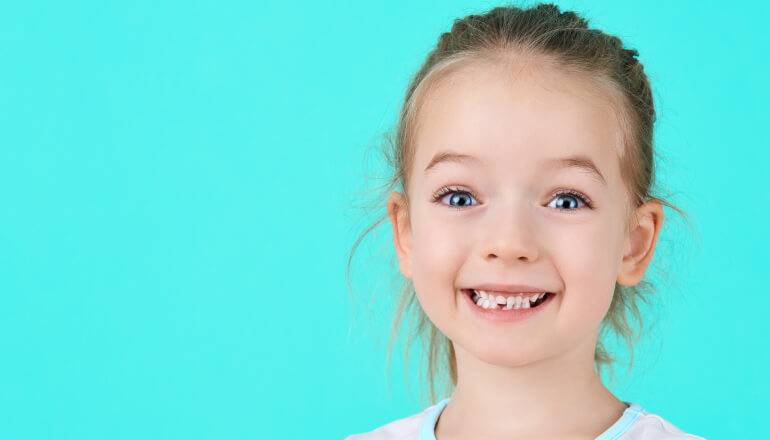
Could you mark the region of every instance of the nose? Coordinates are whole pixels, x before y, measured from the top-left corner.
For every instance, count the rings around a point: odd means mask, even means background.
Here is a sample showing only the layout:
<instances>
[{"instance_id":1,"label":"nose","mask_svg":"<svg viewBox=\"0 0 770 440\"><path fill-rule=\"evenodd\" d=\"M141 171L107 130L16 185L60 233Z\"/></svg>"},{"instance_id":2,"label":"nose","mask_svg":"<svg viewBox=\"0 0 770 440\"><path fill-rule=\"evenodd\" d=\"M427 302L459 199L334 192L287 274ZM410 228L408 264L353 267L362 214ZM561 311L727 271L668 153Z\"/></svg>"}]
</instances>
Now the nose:
<instances>
[{"instance_id":1,"label":"nose","mask_svg":"<svg viewBox=\"0 0 770 440\"><path fill-rule=\"evenodd\" d=\"M520 261L525 262L533 262L539 257L540 251L537 240L536 222L532 218L534 214L530 210L519 205L514 207L509 205L505 207L501 206L496 212L488 212L489 217L483 229L484 236L482 254L486 260L500 260L504 262Z\"/></svg>"}]
</instances>

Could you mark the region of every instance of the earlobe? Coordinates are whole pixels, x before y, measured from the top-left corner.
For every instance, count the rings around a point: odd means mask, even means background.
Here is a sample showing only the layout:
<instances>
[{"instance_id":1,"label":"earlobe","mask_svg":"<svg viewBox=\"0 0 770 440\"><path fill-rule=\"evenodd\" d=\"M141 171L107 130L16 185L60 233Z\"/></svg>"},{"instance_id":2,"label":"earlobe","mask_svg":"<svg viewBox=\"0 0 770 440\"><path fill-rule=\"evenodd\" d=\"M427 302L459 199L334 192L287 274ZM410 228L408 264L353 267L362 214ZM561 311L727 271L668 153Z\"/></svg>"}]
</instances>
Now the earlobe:
<instances>
[{"instance_id":1,"label":"earlobe","mask_svg":"<svg viewBox=\"0 0 770 440\"><path fill-rule=\"evenodd\" d=\"M638 221L629 232L626 238L625 250L621 262L617 280L620 285L632 286L641 281L652 259L663 221L663 209L659 201L652 199L637 208L636 213Z\"/></svg>"},{"instance_id":2,"label":"earlobe","mask_svg":"<svg viewBox=\"0 0 770 440\"><path fill-rule=\"evenodd\" d=\"M395 250L399 261L400 272L407 278L412 278L411 263L411 250L412 246L411 231L411 227L405 198L401 193L394 191L389 196L387 200L387 211L392 227Z\"/></svg>"}]
</instances>

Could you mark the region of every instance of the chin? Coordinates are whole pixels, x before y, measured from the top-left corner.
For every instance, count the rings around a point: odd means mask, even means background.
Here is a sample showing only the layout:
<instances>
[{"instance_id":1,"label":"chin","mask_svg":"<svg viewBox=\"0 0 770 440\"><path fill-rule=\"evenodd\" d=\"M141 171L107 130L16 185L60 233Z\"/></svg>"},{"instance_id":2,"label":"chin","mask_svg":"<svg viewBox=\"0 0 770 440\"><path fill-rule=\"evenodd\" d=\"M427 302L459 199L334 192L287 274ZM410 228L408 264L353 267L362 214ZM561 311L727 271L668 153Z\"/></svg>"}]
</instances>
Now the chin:
<instances>
[{"instance_id":1,"label":"chin","mask_svg":"<svg viewBox=\"0 0 770 440\"><path fill-rule=\"evenodd\" d=\"M517 367L524 366L538 361L548 356L540 347L532 347L525 344L518 344L514 342L502 343L496 343L492 340L485 343L479 343L479 341L469 341L473 346L464 345L464 350L479 360L486 363L503 367Z\"/></svg>"}]
</instances>

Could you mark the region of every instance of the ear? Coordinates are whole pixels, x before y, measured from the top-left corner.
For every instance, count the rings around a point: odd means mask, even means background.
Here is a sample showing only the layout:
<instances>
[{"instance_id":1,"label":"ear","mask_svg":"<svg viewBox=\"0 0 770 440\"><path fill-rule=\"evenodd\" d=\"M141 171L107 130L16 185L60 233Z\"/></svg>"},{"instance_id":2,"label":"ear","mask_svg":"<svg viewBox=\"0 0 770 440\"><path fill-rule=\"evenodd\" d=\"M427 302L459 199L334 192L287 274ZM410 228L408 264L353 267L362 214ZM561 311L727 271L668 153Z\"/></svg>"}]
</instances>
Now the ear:
<instances>
[{"instance_id":1,"label":"ear","mask_svg":"<svg viewBox=\"0 0 770 440\"><path fill-rule=\"evenodd\" d=\"M617 282L622 285L632 286L641 281L651 261L663 221L663 211L662 206L658 200L652 199L637 208L636 213L638 222L628 233L626 238L625 251L621 261Z\"/></svg>"},{"instance_id":2,"label":"ear","mask_svg":"<svg viewBox=\"0 0 770 440\"><path fill-rule=\"evenodd\" d=\"M395 248L399 261L400 270L403 275L408 278L412 278L411 256L412 242L410 222L405 198L401 193L394 191L389 196L387 200L387 210L391 223Z\"/></svg>"}]
</instances>

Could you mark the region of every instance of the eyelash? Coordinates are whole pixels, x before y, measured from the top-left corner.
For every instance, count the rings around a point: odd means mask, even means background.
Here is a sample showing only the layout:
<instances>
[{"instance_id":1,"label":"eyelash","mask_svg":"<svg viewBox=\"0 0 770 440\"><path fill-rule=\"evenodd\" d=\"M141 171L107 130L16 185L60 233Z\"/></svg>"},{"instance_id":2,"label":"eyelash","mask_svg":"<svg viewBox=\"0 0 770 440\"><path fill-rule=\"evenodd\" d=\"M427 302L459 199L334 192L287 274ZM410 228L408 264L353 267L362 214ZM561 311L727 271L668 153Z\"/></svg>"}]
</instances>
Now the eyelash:
<instances>
[{"instance_id":1,"label":"eyelash","mask_svg":"<svg viewBox=\"0 0 770 440\"><path fill-rule=\"evenodd\" d=\"M557 209L561 211L576 211L584 208L593 209L593 203L589 197L577 191L563 188L555 191L551 196L552 199L560 195L569 195L580 199L586 206L573 209ZM436 204L446 195L454 193L466 193L472 196L474 199L477 198L476 194L472 191L450 186L446 186L439 189L433 196L433 200ZM460 207L448 205L450 207L456 209L464 209L464 207Z\"/></svg>"}]
</instances>

